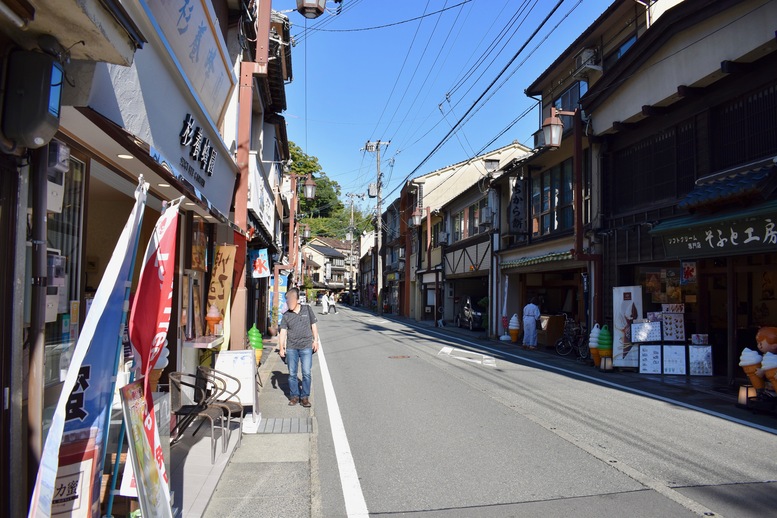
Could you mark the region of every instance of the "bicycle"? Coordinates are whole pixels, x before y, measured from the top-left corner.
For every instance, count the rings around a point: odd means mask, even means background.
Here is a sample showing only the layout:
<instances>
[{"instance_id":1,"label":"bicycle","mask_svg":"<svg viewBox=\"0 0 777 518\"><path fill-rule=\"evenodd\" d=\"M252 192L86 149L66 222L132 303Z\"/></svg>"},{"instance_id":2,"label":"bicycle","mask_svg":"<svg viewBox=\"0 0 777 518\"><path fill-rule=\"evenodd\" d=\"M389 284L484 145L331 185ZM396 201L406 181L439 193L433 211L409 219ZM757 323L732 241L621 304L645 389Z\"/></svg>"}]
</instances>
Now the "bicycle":
<instances>
[{"instance_id":1,"label":"bicycle","mask_svg":"<svg viewBox=\"0 0 777 518\"><path fill-rule=\"evenodd\" d=\"M565 315L566 322L563 335L557 341L555 345L557 354L564 356L569 355L572 351L576 351L579 358L586 361L589 357L590 353L587 337L588 338L584 328L580 323Z\"/></svg>"}]
</instances>

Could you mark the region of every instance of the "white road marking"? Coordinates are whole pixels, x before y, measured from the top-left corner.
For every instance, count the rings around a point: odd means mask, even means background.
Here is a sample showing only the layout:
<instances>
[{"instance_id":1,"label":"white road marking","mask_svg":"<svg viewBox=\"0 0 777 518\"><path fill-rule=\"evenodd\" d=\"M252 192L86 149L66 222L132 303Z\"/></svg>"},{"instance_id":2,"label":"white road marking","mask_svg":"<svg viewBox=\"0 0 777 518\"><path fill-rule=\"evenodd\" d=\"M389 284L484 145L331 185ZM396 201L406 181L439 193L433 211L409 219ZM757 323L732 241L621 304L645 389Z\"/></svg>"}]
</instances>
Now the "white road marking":
<instances>
[{"instance_id":1,"label":"white road marking","mask_svg":"<svg viewBox=\"0 0 777 518\"><path fill-rule=\"evenodd\" d=\"M545 368L580 378L586 379L599 384L616 388L634 394L643 396L700 412L715 417L772 434L777 435L777 429L754 423L678 400L641 390L577 372L501 350L495 349L486 345L469 341L465 339L441 333L425 328L402 322L396 322L451 340L457 340L464 343L499 354L512 357L521 361L541 366Z\"/></svg>"},{"instance_id":2,"label":"white road marking","mask_svg":"<svg viewBox=\"0 0 777 518\"><path fill-rule=\"evenodd\" d=\"M480 365L492 367L496 367L496 363L495 358L476 352L454 348L449 346L444 347L438 352L438 356L443 355L456 359L473 363Z\"/></svg>"},{"instance_id":3,"label":"white road marking","mask_svg":"<svg viewBox=\"0 0 777 518\"><path fill-rule=\"evenodd\" d=\"M347 516L355 518L367 518L369 514L347 437L344 425L325 357L323 346L318 351L322 382L327 403L329 418L345 504Z\"/></svg>"}]
</instances>

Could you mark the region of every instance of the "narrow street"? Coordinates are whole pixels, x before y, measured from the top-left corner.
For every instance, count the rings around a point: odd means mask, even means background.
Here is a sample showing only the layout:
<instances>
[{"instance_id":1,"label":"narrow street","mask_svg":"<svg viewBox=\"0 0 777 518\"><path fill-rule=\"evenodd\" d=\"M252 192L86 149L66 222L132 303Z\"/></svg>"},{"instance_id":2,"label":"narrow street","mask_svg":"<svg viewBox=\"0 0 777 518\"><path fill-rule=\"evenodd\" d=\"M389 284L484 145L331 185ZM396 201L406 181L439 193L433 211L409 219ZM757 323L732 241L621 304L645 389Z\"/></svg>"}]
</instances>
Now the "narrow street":
<instances>
[{"instance_id":1,"label":"narrow street","mask_svg":"<svg viewBox=\"0 0 777 518\"><path fill-rule=\"evenodd\" d=\"M321 353L314 363L313 413L317 423L317 452L313 452L313 514L328 516L358 515L361 497L370 515L479 516L763 516L776 505L777 471L773 457L776 429L757 429L677 405L620 390L615 383L605 386L543 367L542 354L456 337L343 307L337 315L319 315L324 354L348 443L343 443L337 420L330 420L331 393L324 389ZM359 483L341 484L351 454Z\"/></svg>"}]
</instances>

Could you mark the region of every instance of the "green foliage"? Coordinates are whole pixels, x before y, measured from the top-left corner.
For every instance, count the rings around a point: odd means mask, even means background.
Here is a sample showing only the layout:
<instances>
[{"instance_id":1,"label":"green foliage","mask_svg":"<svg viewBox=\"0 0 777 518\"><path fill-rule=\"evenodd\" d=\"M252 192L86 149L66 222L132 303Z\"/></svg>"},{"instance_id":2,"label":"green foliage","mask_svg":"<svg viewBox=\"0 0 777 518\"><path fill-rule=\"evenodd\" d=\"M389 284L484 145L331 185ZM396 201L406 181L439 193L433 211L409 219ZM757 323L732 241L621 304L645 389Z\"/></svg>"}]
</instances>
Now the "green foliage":
<instances>
[{"instance_id":1,"label":"green foliage","mask_svg":"<svg viewBox=\"0 0 777 518\"><path fill-rule=\"evenodd\" d=\"M312 201L300 196L300 213L305 216L302 223L309 225L312 237L330 237L345 240L350 224L350 203L346 206L340 199L342 192L338 182L329 178L322 170L317 158L305 153L294 143L290 141L289 146L293 163L291 168L294 173L300 175L312 174L316 184L316 196ZM371 228L372 214L364 212L358 207L354 208L354 239L363 231ZM299 179L300 185L305 180Z\"/></svg>"},{"instance_id":2,"label":"green foliage","mask_svg":"<svg viewBox=\"0 0 777 518\"><path fill-rule=\"evenodd\" d=\"M489 307L489 297L484 297L477 302L480 307L487 311Z\"/></svg>"}]
</instances>

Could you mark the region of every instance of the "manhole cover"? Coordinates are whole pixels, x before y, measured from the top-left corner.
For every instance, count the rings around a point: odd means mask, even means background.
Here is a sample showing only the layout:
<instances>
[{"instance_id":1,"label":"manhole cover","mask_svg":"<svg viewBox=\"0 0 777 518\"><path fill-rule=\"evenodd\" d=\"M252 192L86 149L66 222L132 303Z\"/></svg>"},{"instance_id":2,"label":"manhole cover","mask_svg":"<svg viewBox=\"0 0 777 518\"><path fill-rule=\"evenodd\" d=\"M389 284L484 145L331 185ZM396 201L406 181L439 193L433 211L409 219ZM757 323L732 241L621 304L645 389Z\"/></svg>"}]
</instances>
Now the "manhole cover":
<instances>
[{"instance_id":1,"label":"manhole cover","mask_svg":"<svg viewBox=\"0 0 777 518\"><path fill-rule=\"evenodd\" d=\"M392 359L406 359L410 358L410 356L404 355L400 355L396 356L390 356L387 358Z\"/></svg>"}]
</instances>

